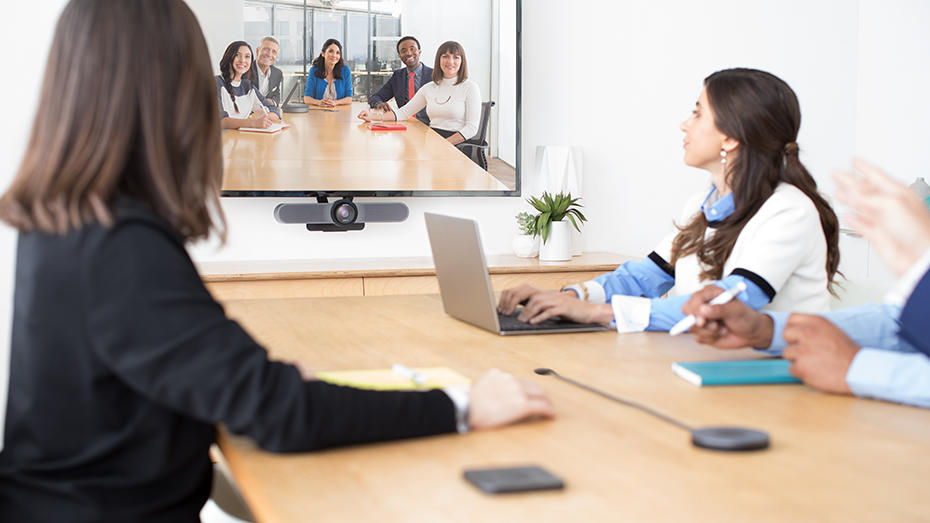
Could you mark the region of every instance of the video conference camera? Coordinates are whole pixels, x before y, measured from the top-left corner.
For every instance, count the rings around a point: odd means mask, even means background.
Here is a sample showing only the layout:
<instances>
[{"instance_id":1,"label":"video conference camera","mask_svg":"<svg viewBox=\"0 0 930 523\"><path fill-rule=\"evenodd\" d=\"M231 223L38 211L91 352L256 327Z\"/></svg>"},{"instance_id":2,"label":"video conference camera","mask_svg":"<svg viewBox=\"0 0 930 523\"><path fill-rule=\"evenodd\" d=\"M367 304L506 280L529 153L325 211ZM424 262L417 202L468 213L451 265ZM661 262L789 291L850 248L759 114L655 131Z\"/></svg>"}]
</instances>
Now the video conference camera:
<instances>
[{"instance_id":1,"label":"video conference camera","mask_svg":"<svg viewBox=\"0 0 930 523\"><path fill-rule=\"evenodd\" d=\"M317 203L310 203L278 204L274 210L274 217L278 222L291 224L298 223L306 224L306 228L311 231L340 232L363 229L367 222L403 222L409 215L409 208L403 203L356 203L348 196L331 203L324 201Z\"/></svg>"}]
</instances>

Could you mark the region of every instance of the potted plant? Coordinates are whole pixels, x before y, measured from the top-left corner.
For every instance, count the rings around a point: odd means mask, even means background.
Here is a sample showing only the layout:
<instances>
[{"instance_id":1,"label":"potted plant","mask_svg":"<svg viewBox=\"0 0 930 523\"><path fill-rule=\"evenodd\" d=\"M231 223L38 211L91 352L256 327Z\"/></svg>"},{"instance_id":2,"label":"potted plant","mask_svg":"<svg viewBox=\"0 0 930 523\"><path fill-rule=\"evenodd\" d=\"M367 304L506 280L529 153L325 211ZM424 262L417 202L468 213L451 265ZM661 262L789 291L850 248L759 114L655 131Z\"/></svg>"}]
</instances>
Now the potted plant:
<instances>
[{"instance_id":1,"label":"potted plant","mask_svg":"<svg viewBox=\"0 0 930 523\"><path fill-rule=\"evenodd\" d=\"M571 259L571 235L569 227L569 221L580 233L580 224L587 220L580 210L579 198L572 198L570 193L566 194L560 193L554 195L544 192L540 198L532 197L527 200L539 213L534 219L533 228L536 235L541 236L542 240L539 255L540 260L547 261L562 261Z\"/></svg>"},{"instance_id":2,"label":"potted plant","mask_svg":"<svg viewBox=\"0 0 930 523\"><path fill-rule=\"evenodd\" d=\"M514 253L517 257L530 258L536 257L539 252L539 239L536 234L534 226L535 221L535 217L525 211L517 214L516 216L518 231L514 237L512 246Z\"/></svg>"}]
</instances>

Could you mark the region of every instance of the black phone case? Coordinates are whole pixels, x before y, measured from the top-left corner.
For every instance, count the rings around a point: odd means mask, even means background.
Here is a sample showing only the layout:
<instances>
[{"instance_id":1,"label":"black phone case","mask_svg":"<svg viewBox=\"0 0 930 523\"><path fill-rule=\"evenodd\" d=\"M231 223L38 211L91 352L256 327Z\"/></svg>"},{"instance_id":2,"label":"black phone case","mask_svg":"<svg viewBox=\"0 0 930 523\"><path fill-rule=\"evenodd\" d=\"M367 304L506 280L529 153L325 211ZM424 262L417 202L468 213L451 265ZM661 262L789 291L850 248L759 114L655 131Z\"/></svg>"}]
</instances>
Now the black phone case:
<instances>
[{"instance_id":1,"label":"black phone case","mask_svg":"<svg viewBox=\"0 0 930 523\"><path fill-rule=\"evenodd\" d=\"M526 466L524 467L514 467L465 470L464 475L465 479L485 492L494 494L516 492L556 489L564 489L564 483L560 478L537 466Z\"/></svg>"}]
</instances>

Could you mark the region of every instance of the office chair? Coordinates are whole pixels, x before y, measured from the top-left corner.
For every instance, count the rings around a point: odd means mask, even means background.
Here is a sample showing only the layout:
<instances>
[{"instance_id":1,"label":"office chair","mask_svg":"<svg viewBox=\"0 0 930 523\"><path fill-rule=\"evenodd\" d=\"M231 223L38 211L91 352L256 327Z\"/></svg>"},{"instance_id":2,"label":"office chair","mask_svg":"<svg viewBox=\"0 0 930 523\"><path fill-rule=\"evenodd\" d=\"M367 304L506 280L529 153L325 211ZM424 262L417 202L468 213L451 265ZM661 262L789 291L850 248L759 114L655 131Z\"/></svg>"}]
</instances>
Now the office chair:
<instances>
[{"instance_id":1,"label":"office chair","mask_svg":"<svg viewBox=\"0 0 930 523\"><path fill-rule=\"evenodd\" d=\"M484 170L488 170L487 152L489 145L486 141L491 108L495 105L494 101L482 102L482 110L478 134L473 138L465 141L457 145L470 159Z\"/></svg>"}]
</instances>

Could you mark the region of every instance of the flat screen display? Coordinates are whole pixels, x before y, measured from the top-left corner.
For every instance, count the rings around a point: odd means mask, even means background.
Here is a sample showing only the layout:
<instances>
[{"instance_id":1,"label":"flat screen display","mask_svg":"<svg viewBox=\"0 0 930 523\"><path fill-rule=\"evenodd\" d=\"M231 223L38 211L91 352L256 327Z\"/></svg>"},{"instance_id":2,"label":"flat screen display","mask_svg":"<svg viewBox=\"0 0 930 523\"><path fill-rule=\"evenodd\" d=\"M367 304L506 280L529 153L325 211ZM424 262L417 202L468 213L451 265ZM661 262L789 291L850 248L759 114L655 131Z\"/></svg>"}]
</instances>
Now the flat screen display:
<instances>
[{"instance_id":1,"label":"flat screen display","mask_svg":"<svg viewBox=\"0 0 930 523\"><path fill-rule=\"evenodd\" d=\"M282 72L280 103L303 102L308 74L328 38L340 41L343 61L351 76L351 102L328 108L311 104L306 112L282 112L283 129L271 132L227 128L222 136L224 163L223 196L237 197L250 196L518 196L520 192L520 0L363 0L299 1L287 0L189 0L205 32L217 75L224 50L235 40L247 41L256 60L263 37L272 36L279 44L274 66ZM419 40L419 62L432 69L437 62L437 49L448 40L459 42L464 51L469 80L478 86L482 112L472 144L458 147L436 130L435 119L428 125L416 117L390 124L397 129L377 129L358 116L399 70L408 68L398 51L398 41L409 34ZM430 105L438 112L443 101L437 95ZM430 77L419 78L420 89L431 81ZM387 103L394 110L398 103L392 98Z\"/></svg>"}]
</instances>

